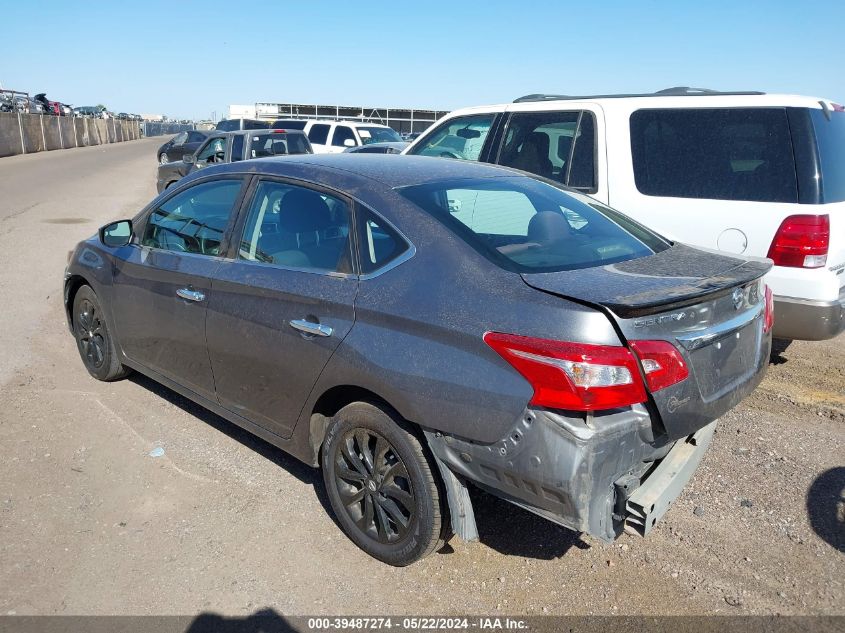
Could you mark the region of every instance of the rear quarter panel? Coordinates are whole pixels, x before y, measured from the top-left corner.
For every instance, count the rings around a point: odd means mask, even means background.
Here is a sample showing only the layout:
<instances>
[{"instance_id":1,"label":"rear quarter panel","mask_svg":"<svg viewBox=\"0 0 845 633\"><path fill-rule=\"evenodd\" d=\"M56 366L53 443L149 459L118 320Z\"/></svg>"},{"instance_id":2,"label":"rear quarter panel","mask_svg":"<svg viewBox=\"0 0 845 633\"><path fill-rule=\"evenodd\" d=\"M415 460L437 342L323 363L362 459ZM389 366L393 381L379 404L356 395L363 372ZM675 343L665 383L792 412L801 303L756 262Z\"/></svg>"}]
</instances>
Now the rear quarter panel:
<instances>
[{"instance_id":1,"label":"rear quarter panel","mask_svg":"<svg viewBox=\"0 0 845 633\"><path fill-rule=\"evenodd\" d=\"M527 405L533 392L529 384L481 339L485 331L499 331L553 339L616 345L621 344L608 319L602 313L527 287L518 274L499 269L434 220L393 192L381 199L370 198L369 205L398 227L417 248L414 257L379 276L361 280L355 304L356 323L322 374L304 411L306 419L320 395L336 385L353 385L371 390L391 404L404 417L425 427L487 444L502 438Z\"/></svg>"}]
</instances>

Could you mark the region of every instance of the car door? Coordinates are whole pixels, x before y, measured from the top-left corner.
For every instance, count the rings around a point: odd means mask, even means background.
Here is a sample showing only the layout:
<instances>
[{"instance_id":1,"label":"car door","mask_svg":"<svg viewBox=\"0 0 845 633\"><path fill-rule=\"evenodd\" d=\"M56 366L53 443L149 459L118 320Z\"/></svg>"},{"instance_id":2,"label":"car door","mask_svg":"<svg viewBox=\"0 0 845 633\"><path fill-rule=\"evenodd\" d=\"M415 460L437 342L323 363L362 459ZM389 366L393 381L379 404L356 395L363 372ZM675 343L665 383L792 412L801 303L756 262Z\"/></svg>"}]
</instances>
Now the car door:
<instances>
[{"instance_id":1,"label":"car door","mask_svg":"<svg viewBox=\"0 0 845 633\"><path fill-rule=\"evenodd\" d=\"M353 275L350 234L350 201L341 196L294 183L270 179L257 179L234 233L229 257L214 273L207 320L207 344L220 405L284 438L290 435L301 410L319 374L354 323L353 303L357 288L357 277Z\"/></svg>"},{"instance_id":2,"label":"car door","mask_svg":"<svg viewBox=\"0 0 845 633\"><path fill-rule=\"evenodd\" d=\"M112 302L116 329L123 350L129 360L172 380L206 398L214 400L214 385L205 342L205 317L211 288L210 279L219 266L243 183L242 176L202 181L163 200L136 224L136 237L131 248L125 249L126 257L115 264Z\"/></svg>"}]
</instances>

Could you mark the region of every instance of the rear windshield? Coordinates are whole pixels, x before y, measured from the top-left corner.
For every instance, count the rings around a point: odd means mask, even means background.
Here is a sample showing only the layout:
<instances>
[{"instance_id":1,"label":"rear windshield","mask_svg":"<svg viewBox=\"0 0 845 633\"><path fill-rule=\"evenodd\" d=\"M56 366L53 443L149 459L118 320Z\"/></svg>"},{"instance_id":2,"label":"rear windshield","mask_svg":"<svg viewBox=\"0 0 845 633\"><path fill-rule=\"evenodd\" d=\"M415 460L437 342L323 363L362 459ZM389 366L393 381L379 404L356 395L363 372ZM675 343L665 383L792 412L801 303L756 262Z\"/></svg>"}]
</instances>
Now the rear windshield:
<instances>
[{"instance_id":1,"label":"rear windshield","mask_svg":"<svg viewBox=\"0 0 845 633\"><path fill-rule=\"evenodd\" d=\"M391 128L371 127L358 127L357 129L362 141L364 145L377 142L401 142L402 140L398 133Z\"/></svg>"},{"instance_id":2,"label":"rear windshield","mask_svg":"<svg viewBox=\"0 0 845 633\"><path fill-rule=\"evenodd\" d=\"M845 201L845 112L835 111L826 116L823 110L817 109L811 109L811 116L817 141L822 177L822 201L828 203Z\"/></svg>"},{"instance_id":3,"label":"rear windshield","mask_svg":"<svg viewBox=\"0 0 845 633\"><path fill-rule=\"evenodd\" d=\"M301 154L312 153L310 146L307 141L305 136L301 134L292 134L271 133L252 135L251 148L251 158L257 158L293 154Z\"/></svg>"},{"instance_id":4,"label":"rear windshield","mask_svg":"<svg viewBox=\"0 0 845 633\"><path fill-rule=\"evenodd\" d=\"M493 179L460 179L415 185L401 189L400 193L447 226L474 248L497 265L518 272L551 272L594 267L651 255L670 246L663 239L625 216L601 205L586 196L564 191L554 186L530 178L508 177Z\"/></svg>"},{"instance_id":5,"label":"rear windshield","mask_svg":"<svg viewBox=\"0 0 845 633\"><path fill-rule=\"evenodd\" d=\"M702 109L683 108L679 109L652 109L635 111L630 118L631 142L636 187L644 195L670 197L798 203L798 189L794 157L786 110L782 108L724 108Z\"/></svg>"}]
</instances>

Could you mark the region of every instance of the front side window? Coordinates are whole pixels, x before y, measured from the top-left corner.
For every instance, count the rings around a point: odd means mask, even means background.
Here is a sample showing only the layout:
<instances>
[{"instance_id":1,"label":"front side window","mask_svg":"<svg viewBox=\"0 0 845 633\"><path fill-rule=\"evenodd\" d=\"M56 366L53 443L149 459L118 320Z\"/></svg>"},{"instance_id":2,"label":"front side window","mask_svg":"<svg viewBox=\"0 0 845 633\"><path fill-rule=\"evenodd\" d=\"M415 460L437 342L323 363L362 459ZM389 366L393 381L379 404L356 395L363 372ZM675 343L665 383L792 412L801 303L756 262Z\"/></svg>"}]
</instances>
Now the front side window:
<instances>
[{"instance_id":1,"label":"front side window","mask_svg":"<svg viewBox=\"0 0 845 633\"><path fill-rule=\"evenodd\" d=\"M444 123L409 152L409 154L454 158L474 161L478 159L495 117L495 114L482 114L452 119Z\"/></svg>"},{"instance_id":2,"label":"front side window","mask_svg":"<svg viewBox=\"0 0 845 633\"><path fill-rule=\"evenodd\" d=\"M198 184L174 196L166 201L149 215L141 242L143 246L178 252L200 254L215 256L220 255L220 249L224 234L241 187L241 180L226 179Z\"/></svg>"},{"instance_id":3,"label":"front side window","mask_svg":"<svg viewBox=\"0 0 845 633\"><path fill-rule=\"evenodd\" d=\"M181 145L185 143L188 137L188 133L186 131L175 136L171 141L172 145L177 146Z\"/></svg>"},{"instance_id":4,"label":"front side window","mask_svg":"<svg viewBox=\"0 0 845 633\"><path fill-rule=\"evenodd\" d=\"M604 265L651 255L670 246L661 238L614 211L597 205L594 200L581 194L571 194L549 184L527 177L494 179L465 179L430 183L403 188L402 194L445 225L492 262L506 269L521 272L547 272L578 269Z\"/></svg>"},{"instance_id":5,"label":"front side window","mask_svg":"<svg viewBox=\"0 0 845 633\"><path fill-rule=\"evenodd\" d=\"M563 112L517 113L511 117L497 163L530 172L591 193L595 193L595 125L592 113L584 111Z\"/></svg>"},{"instance_id":6,"label":"front side window","mask_svg":"<svg viewBox=\"0 0 845 633\"><path fill-rule=\"evenodd\" d=\"M782 108L726 108L700 109L684 108L644 110L635 111L630 118L631 144L635 180L638 191L646 195L670 197L796 203L798 199L796 170L786 110Z\"/></svg>"},{"instance_id":7,"label":"front side window","mask_svg":"<svg viewBox=\"0 0 845 633\"><path fill-rule=\"evenodd\" d=\"M270 181L261 181L258 186L249 209L239 249L240 259L318 272L352 272L349 235L350 217L348 204L339 198L294 185Z\"/></svg>"},{"instance_id":8,"label":"front side window","mask_svg":"<svg viewBox=\"0 0 845 633\"><path fill-rule=\"evenodd\" d=\"M377 127L357 127L363 146L371 143L390 142L402 142L401 136L391 128Z\"/></svg>"},{"instance_id":9,"label":"front side window","mask_svg":"<svg viewBox=\"0 0 845 633\"><path fill-rule=\"evenodd\" d=\"M197 156L196 163L210 163L223 162L225 159L225 138L219 137L210 140L200 151Z\"/></svg>"},{"instance_id":10,"label":"front side window","mask_svg":"<svg viewBox=\"0 0 845 633\"><path fill-rule=\"evenodd\" d=\"M326 144L330 127L328 124L314 124L308 133L309 141L313 144L318 144L322 145Z\"/></svg>"},{"instance_id":11,"label":"front side window","mask_svg":"<svg viewBox=\"0 0 845 633\"><path fill-rule=\"evenodd\" d=\"M335 146L344 147L347 140L351 140L355 146L357 143L352 129L347 126L338 125L335 129L332 140L332 145Z\"/></svg>"}]
</instances>

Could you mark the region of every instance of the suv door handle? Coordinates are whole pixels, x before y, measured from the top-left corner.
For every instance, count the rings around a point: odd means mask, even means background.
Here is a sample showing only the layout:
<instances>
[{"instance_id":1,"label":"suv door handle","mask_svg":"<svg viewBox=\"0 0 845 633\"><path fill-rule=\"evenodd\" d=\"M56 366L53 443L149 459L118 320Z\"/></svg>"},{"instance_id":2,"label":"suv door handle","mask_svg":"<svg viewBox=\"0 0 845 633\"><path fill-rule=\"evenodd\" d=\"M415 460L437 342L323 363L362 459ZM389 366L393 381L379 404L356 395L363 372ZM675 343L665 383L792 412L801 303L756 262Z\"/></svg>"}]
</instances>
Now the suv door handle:
<instances>
[{"instance_id":1,"label":"suv door handle","mask_svg":"<svg viewBox=\"0 0 845 633\"><path fill-rule=\"evenodd\" d=\"M204 293L188 288L177 289L176 294L180 297L190 301L199 302L203 301L205 297Z\"/></svg>"},{"instance_id":2,"label":"suv door handle","mask_svg":"<svg viewBox=\"0 0 845 633\"><path fill-rule=\"evenodd\" d=\"M324 325L301 319L299 320L293 320L289 322L290 326L306 334L325 337L331 336L334 330L329 326Z\"/></svg>"}]
</instances>

